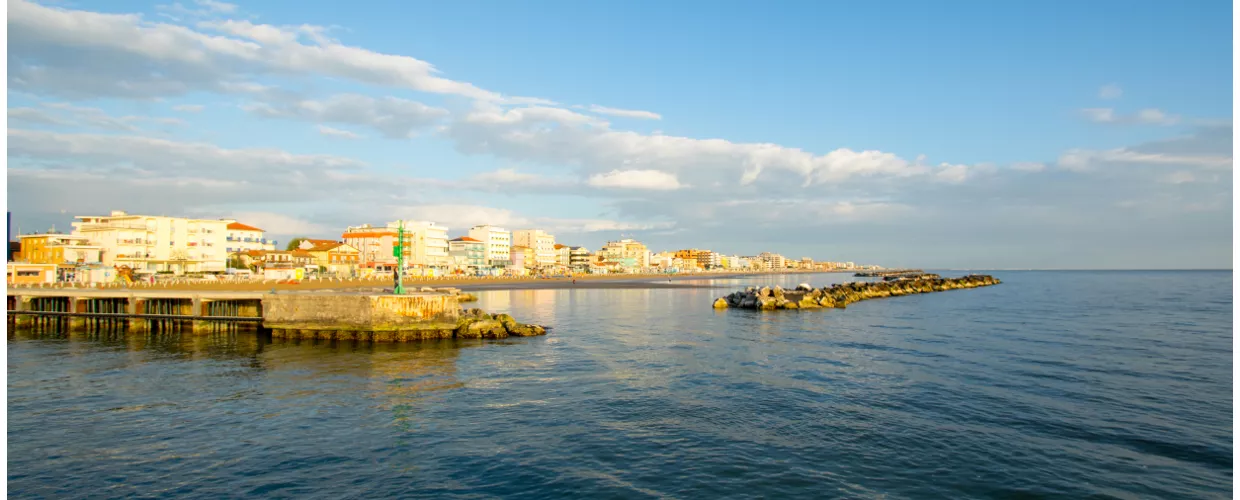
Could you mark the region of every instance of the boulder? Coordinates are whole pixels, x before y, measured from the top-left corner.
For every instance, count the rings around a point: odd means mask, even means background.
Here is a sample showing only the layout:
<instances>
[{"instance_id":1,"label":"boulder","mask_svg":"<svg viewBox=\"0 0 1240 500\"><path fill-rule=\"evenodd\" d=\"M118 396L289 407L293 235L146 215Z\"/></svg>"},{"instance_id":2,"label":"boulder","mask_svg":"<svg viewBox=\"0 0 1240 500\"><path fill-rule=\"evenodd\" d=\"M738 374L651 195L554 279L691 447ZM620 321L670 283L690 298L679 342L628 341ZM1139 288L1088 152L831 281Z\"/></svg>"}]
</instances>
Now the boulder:
<instances>
[{"instance_id":1,"label":"boulder","mask_svg":"<svg viewBox=\"0 0 1240 500\"><path fill-rule=\"evenodd\" d=\"M466 338L502 338L507 337L507 330L501 322L496 320L479 320L470 324L466 329Z\"/></svg>"}]
</instances>

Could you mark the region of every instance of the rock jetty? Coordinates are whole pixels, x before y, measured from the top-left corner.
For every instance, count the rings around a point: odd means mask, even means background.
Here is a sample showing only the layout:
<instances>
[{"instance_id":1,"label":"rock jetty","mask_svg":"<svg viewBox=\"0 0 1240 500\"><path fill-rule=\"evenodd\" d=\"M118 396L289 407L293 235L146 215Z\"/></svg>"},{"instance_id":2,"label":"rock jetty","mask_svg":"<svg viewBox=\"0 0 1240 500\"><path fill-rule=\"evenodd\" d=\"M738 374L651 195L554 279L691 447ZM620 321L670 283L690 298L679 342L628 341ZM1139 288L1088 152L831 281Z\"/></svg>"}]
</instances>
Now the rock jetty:
<instances>
[{"instance_id":1,"label":"rock jetty","mask_svg":"<svg viewBox=\"0 0 1240 500\"><path fill-rule=\"evenodd\" d=\"M900 269L898 270L889 270L863 271L855 273L853 277L889 277L906 278L926 276L932 276L937 277L937 275L932 275L919 269Z\"/></svg>"},{"instance_id":2,"label":"rock jetty","mask_svg":"<svg viewBox=\"0 0 1240 500\"><path fill-rule=\"evenodd\" d=\"M804 283L792 290L785 290L780 287L749 288L715 300L712 306L716 309L736 308L762 310L792 309L844 308L849 304L869 299L969 288L999 284L1000 280L988 275L970 275L957 278L943 278L937 277L900 279L895 281L844 283L818 289Z\"/></svg>"}]
</instances>

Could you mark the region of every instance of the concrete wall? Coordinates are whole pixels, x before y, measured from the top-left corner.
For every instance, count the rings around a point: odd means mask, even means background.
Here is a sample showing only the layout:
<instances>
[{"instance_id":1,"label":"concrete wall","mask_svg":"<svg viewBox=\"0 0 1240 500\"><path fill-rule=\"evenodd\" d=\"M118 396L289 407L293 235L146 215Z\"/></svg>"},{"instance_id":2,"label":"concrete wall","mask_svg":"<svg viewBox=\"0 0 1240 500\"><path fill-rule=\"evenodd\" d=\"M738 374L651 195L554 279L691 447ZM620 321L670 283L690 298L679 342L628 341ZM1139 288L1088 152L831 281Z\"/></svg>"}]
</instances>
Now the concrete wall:
<instances>
[{"instance_id":1,"label":"concrete wall","mask_svg":"<svg viewBox=\"0 0 1240 500\"><path fill-rule=\"evenodd\" d=\"M268 328L321 329L388 330L434 323L455 323L459 316L460 306L456 296L436 293L408 295L358 295L270 294L263 297L264 326Z\"/></svg>"}]
</instances>

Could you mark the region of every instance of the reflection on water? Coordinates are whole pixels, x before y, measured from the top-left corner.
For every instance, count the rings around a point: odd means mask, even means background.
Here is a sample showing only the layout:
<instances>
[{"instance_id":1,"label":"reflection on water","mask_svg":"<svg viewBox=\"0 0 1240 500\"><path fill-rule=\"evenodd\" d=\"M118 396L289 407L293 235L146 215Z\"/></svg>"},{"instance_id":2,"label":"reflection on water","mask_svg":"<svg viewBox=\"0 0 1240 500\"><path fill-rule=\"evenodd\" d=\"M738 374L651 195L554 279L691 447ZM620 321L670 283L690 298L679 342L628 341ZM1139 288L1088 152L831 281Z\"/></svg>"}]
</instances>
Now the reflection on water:
<instances>
[{"instance_id":1,"label":"reflection on water","mask_svg":"<svg viewBox=\"0 0 1240 500\"><path fill-rule=\"evenodd\" d=\"M10 331L8 339L9 492L16 497L355 497L704 498L745 497L976 498L1112 496L1161 498L1222 496L1231 489L1230 273L1006 273L1001 286L861 302L843 310L761 312L711 309L711 300L733 288L482 290L478 307L553 327L545 337L396 344L277 339L245 332L136 334L119 331L66 332L56 328ZM824 285L853 278L833 273L702 281L730 287Z\"/></svg>"}]
</instances>

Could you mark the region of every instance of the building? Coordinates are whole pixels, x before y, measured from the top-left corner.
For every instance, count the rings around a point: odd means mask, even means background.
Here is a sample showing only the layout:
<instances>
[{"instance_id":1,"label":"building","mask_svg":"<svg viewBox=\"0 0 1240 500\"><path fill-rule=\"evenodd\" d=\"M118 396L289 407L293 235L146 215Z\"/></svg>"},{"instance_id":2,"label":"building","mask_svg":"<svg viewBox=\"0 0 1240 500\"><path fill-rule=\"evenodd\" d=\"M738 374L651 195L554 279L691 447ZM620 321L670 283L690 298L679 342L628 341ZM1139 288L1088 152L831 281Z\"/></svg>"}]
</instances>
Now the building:
<instances>
[{"instance_id":1,"label":"building","mask_svg":"<svg viewBox=\"0 0 1240 500\"><path fill-rule=\"evenodd\" d=\"M650 252L643 244L631 239L624 239L617 241L609 241L598 253L603 266L616 270L634 271L649 267L650 261Z\"/></svg>"},{"instance_id":2,"label":"building","mask_svg":"<svg viewBox=\"0 0 1240 500\"><path fill-rule=\"evenodd\" d=\"M450 251L447 227L428 221L404 221L406 231L411 232L413 236L413 265L417 267L431 268L445 270L451 266ZM388 228L395 228L400 222L388 223Z\"/></svg>"},{"instance_id":3,"label":"building","mask_svg":"<svg viewBox=\"0 0 1240 500\"><path fill-rule=\"evenodd\" d=\"M721 258L718 253L708 250L703 250L696 256L696 262L699 268L704 269L716 269L721 267Z\"/></svg>"},{"instance_id":4,"label":"building","mask_svg":"<svg viewBox=\"0 0 1240 500\"><path fill-rule=\"evenodd\" d=\"M468 236L484 243L484 257L489 266L499 268L509 267L511 260L512 235L508 230L490 225L480 225L470 228Z\"/></svg>"},{"instance_id":5,"label":"building","mask_svg":"<svg viewBox=\"0 0 1240 500\"><path fill-rule=\"evenodd\" d=\"M21 262L40 264L74 265L97 264L102 263L102 247L98 245L92 245L88 237L62 234L48 231L47 233L19 235L21 251L16 259Z\"/></svg>"},{"instance_id":6,"label":"building","mask_svg":"<svg viewBox=\"0 0 1240 500\"><path fill-rule=\"evenodd\" d=\"M342 235L343 242L359 251L359 266L373 269L379 272L391 272L395 269L397 261L395 250L398 239L398 231L394 228L372 226L368 223L358 226L349 226ZM413 252L410 246L406 245L403 252L407 263L411 261Z\"/></svg>"},{"instance_id":7,"label":"building","mask_svg":"<svg viewBox=\"0 0 1240 500\"><path fill-rule=\"evenodd\" d=\"M101 247L101 261L106 266L128 266L138 272L170 272L175 273L224 272L228 253L226 237L228 221L220 220L194 219L162 216L130 215L123 211L113 211L107 216L77 216L72 224L74 228L72 235L87 238L90 244Z\"/></svg>"},{"instance_id":8,"label":"building","mask_svg":"<svg viewBox=\"0 0 1240 500\"><path fill-rule=\"evenodd\" d=\"M459 268L464 268L476 274L489 267L485 257L485 244L479 240L466 236L449 240L449 254Z\"/></svg>"},{"instance_id":9,"label":"building","mask_svg":"<svg viewBox=\"0 0 1240 500\"><path fill-rule=\"evenodd\" d=\"M225 219L226 224L225 243L225 250L229 254L254 250L275 250L276 241L265 239L265 233L262 229L244 224L231 219Z\"/></svg>"},{"instance_id":10,"label":"building","mask_svg":"<svg viewBox=\"0 0 1240 500\"><path fill-rule=\"evenodd\" d=\"M524 275L527 270L539 269L536 250L533 248L522 245L514 245L510 247L510 264L509 269L515 270L520 274Z\"/></svg>"},{"instance_id":11,"label":"building","mask_svg":"<svg viewBox=\"0 0 1240 500\"><path fill-rule=\"evenodd\" d=\"M563 244L555 244L554 247L556 257L555 260L555 265L561 267L569 267L571 262L571 247Z\"/></svg>"},{"instance_id":12,"label":"building","mask_svg":"<svg viewBox=\"0 0 1240 500\"><path fill-rule=\"evenodd\" d=\"M102 267L102 247L93 244L85 237L68 235L52 231L46 233L19 235L21 249L14 259L18 262L32 264L55 264L54 280L61 282L79 281L79 271L92 267Z\"/></svg>"},{"instance_id":13,"label":"building","mask_svg":"<svg viewBox=\"0 0 1240 500\"><path fill-rule=\"evenodd\" d=\"M357 276L360 252L355 248L345 243L333 242L327 242L305 249L298 250L309 254L313 259L313 263L319 267L320 271L341 276Z\"/></svg>"},{"instance_id":14,"label":"building","mask_svg":"<svg viewBox=\"0 0 1240 500\"><path fill-rule=\"evenodd\" d=\"M35 284L54 283L57 279L58 265L49 263L29 263L9 262L6 266L6 283L11 285L14 284Z\"/></svg>"},{"instance_id":15,"label":"building","mask_svg":"<svg viewBox=\"0 0 1240 500\"><path fill-rule=\"evenodd\" d=\"M781 255L768 252L764 252L759 254L758 258L763 261L764 265L763 267L768 270L781 270L787 268L787 260Z\"/></svg>"},{"instance_id":16,"label":"building","mask_svg":"<svg viewBox=\"0 0 1240 500\"><path fill-rule=\"evenodd\" d=\"M315 247L323 245L338 243L338 242L334 240L320 239L311 239L307 238L300 241L297 248L304 250L308 250Z\"/></svg>"},{"instance_id":17,"label":"building","mask_svg":"<svg viewBox=\"0 0 1240 500\"><path fill-rule=\"evenodd\" d=\"M685 261L685 265L688 269L683 268L679 269L682 271L698 269L703 267L698 263L700 255L706 252L710 252L708 250L690 249L684 249L682 250L677 250L672 257Z\"/></svg>"},{"instance_id":18,"label":"building","mask_svg":"<svg viewBox=\"0 0 1240 500\"><path fill-rule=\"evenodd\" d=\"M569 262L568 266L574 270L579 271L584 271L588 270L591 260L592 254L587 248L580 246L569 247Z\"/></svg>"},{"instance_id":19,"label":"building","mask_svg":"<svg viewBox=\"0 0 1240 500\"><path fill-rule=\"evenodd\" d=\"M556 264L556 245L554 235L549 234L544 231L535 229L533 230L520 230L513 233L513 244L531 248L534 252L534 259L532 263L527 263L526 268L542 268L551 267Z\"/></svg>"}]
</instances>

